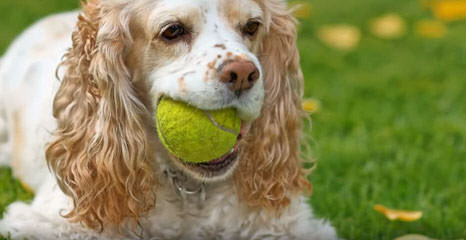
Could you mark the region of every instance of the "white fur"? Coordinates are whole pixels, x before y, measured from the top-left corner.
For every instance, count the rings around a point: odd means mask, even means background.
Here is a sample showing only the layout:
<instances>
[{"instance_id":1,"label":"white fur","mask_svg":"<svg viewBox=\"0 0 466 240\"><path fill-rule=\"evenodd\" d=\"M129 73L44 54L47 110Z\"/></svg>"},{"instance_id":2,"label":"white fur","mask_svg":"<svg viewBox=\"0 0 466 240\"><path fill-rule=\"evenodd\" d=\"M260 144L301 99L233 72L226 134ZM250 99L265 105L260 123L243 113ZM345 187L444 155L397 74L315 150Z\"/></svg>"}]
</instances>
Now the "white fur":
<instances>
[{"instance_id":1,"label":"white fur","mask_svg":"<svg viewBox=\"0 0 466 240\"><path fill-rule=\"evenodd\" d=\"M72 202L58 187L54 178L47 168L44 155L45 144L50 140L50 134L56 126L52 114L52 100L59 83L55 78L55 70L67 48L71 45L70 36L77 18L77 11L49 17L32 26L16 40L6 54L0 66L0 162L7 163L13 150L21 153L10 162L16 176L35 191L35 197L31 204L19 202L11 204L0 223L0 234L6 235L10 233L13 239L125 239L138 237L124 225L120 232L111 228L102 233L97 233L84 227L77 223L70 223L60 214L72 208ZM251 208L238 199L230 178L207 184L206 189L206 200L201 202L195 197L189 197L185 200L178 195L172 184L160 173L161 186L157 193L157 205L141 222L139 237L147 239L301 239L327 240L338 239L334 230L327 222L314 218L310 207L305 197L294 199L288 209L280 216L269 215L267 211ZM225 50L247 58L259 66L257 58L240 43L237 36L224 30L227 24L219 19L213 6L209 11L204 39L194 46L195 52L178 61L201 60L201 67L216 58L219 51L212 50L213 45L221 43L227 46ZM190 92L183 92L164 78L172 70L176 70L177 62L164 65L163 70L153 72L149 78L153 78L153 94L157 96L163 94L182 99L200 107L209 108L226 107L214 105L219 96L225 96L226 92L218 89L224 87L213 83L205 84L201 81L188 81ZM245 118L254 118L259 114L263 99L262 78L254 88L240 99L228 102L229 106L235 106L240 110ZM189 77L202 79L205 68L193 66L182 69L183 73L194 71ZM170 167L168 160L160 160L161 171ZM214 21L219 24L219 32L212 31ZM176 4L182 1L172 1L178 9L184 7ZM14 139L19 135L14 131L21 131L21 139ZM21 143L20 149L16 149L13 143ZM160 159L168 158L162 154ZM170 76L176 79L182 76Z\"/></svg>"}]
</instances>

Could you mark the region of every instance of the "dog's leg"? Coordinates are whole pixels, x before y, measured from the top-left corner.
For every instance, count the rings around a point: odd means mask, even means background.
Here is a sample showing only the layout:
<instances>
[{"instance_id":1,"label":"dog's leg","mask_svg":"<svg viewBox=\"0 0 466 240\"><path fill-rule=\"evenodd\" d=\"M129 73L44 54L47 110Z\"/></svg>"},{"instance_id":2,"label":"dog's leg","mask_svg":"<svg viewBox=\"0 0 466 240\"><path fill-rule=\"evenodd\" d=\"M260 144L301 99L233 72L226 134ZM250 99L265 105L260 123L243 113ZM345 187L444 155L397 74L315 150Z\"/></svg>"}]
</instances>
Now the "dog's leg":
<instances>
[{"instance_id":1,"label":"dog's leg","mask_svg":"<svg viewBox=\"0 0 466 240\"><path fill-rule=\"evenodd\" d=\"M71 239L76 240L99 239L118 239L114 234L106 233L100 233L84 228L80 223L71 223L61 215L68 213L72 204L70 199L62 193L51 176L44 184L36 194L36 196L31 203L16 202L10 205L4 215L4 218L0 220L0 235L9 236L13 239L27 239L31 240L54 239Z\"/></svg>"},{"instance_id":2,"label":"dog's leg","mask_svg":"<svg viewBox=\"0 0 466 240\"><path fill-rule=\"evenodd\" d=\"M302 197L292 201L290 205L278 218L262 212L245 211L246 215L238 216L231 214L229 218L223 217L223 226L228 226L222 239L263 240L265 239L270 240L337 240L339 239L334 228L326 221L315 217L306 197ZM247 221L241 223L236 219L247 219ZM237 221L239 225L234 225ZM240 214L242 212L236 211Z\"/></svg>"},{"instance_id":3,"label":"dog's leg","mask_svg":"<svg viewBox=\"0 0 466 240\"><path fill-rule=\"evenodd\" d=\"M289 213L291 213L292 218L290 218L290 222L285 221L286 217L281 219L281 220L290 224L289 232L296 234L294 238L295 239L303 240L307 239L312 240L335 240L339 239L337 235L335 230L328 221L321 219L316 218L313 213L313 211L308 202L307 198L302 197L301 199L294 201L291 205L289 209ZM293 225L289 223L294 222Z\"/></svg>"}]
</instances>

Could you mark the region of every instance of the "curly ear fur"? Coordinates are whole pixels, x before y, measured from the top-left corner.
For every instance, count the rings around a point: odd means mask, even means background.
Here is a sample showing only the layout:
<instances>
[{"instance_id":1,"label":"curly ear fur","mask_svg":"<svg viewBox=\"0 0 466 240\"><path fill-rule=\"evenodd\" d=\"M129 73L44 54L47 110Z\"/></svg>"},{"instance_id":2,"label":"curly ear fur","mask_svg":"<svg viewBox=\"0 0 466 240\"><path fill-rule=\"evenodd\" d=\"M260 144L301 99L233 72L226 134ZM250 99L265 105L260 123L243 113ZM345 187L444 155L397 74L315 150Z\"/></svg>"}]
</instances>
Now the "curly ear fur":
<instances>
[{"instance_id":1,"label":"curly ear fur","mask_svg":"<svg viewBox=\"0 0 466 240\"><path fill-rule=\"evenodd\" d=\"M235 182L241 196L252 206L261 207L279 212L289 205L291 197L311 188L310 184L307 180L300 157L300 145L301 119L304 115L301 109L301 102L303 87L303 79L299 64L299 55L296 44L296 21L282 0L259 1L265 14L268 31L263 41L261 62L263 66L266 95L264 105L261 116L254 122L244 144L239 167L235 173Z\"/></svg>"},{"instance_id":2,"label":"curly ear fur","mask_svg":"<svg viewBox=\"0 0 466 240\"><path fill-rule=\"evenodd\" d=\"M57 120L56 139L47 147L46 156L49 166L55 174L63 191L74 200L74 208L65 216L72 221L81 222L93 229L100 230L107 224L121 224L128 217L136 220L155 205L154 187L156 183L152 163L154 159L153 142L148 134L151 130L151 108L145 87L137 87L142 83L134 83L130 71L125 65L125 55L132 40L129 30L129 17L122 14L124 7L105 8L96 0L88 0L83 6L84 14L79 17L76 30L73 34L73 45L60 65L66 69L61 85L54 99L54 116Z\"/></svg>"}]
</instances>

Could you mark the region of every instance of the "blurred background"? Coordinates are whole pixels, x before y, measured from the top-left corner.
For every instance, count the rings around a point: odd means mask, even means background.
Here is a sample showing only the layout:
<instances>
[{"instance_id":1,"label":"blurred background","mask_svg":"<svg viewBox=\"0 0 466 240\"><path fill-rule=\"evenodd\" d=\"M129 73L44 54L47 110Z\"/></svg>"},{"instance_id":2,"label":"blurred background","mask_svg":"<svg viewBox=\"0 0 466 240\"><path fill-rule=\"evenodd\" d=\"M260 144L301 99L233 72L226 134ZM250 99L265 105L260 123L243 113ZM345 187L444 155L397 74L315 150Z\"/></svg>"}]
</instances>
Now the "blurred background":
<instances>
[{"instance_id":1,"label":"blurred background","mask_svg":"<svg viewBox=\"0 0 466 240\"><path fill-rule=\"evenodd\" d=\"M299 45L306 84L303 108L312 116L312 129L306 127L305 136L311 147L311 155L317 162L317 168L310 177L314 187L311 202L316 215L332 222L341 237L347 239L466 239L466 0L304 0L291 2L297 9L295 14L300 21L299 32ZM48 14L78 8L79 0L0 0L0 55L4 52L13 39L31 23ZM10 169L0 169L0 216L9 202L19 199L27 201L33 196L11 177ZM393 209L402 209L410 212L391 212L378 204Z\"/></svg>"}]
</instances>

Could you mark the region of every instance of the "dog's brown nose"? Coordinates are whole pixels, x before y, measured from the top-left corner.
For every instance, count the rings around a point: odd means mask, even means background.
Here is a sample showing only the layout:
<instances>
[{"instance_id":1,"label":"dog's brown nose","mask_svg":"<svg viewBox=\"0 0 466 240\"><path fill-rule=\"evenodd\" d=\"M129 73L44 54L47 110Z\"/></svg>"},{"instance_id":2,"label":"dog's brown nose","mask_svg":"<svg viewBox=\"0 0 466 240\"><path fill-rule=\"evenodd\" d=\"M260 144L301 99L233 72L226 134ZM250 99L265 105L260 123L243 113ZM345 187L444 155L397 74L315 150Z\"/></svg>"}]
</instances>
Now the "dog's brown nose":
<instances>
[{"instance_id":1,"label":"dog's brown nose","mask_svg":"<svg viewBox=\"0 0 466 240\"><path fill-rule=\"evenodd\" d=\"M245 90L252 88L255 82L259 79L259 75L260 75L259 71L253 62L249 61L231 61L224 64L219 70L220 76L220 80L228 86L230 90L232 90L238 96Z\"/></svg>"}]
</instances>

